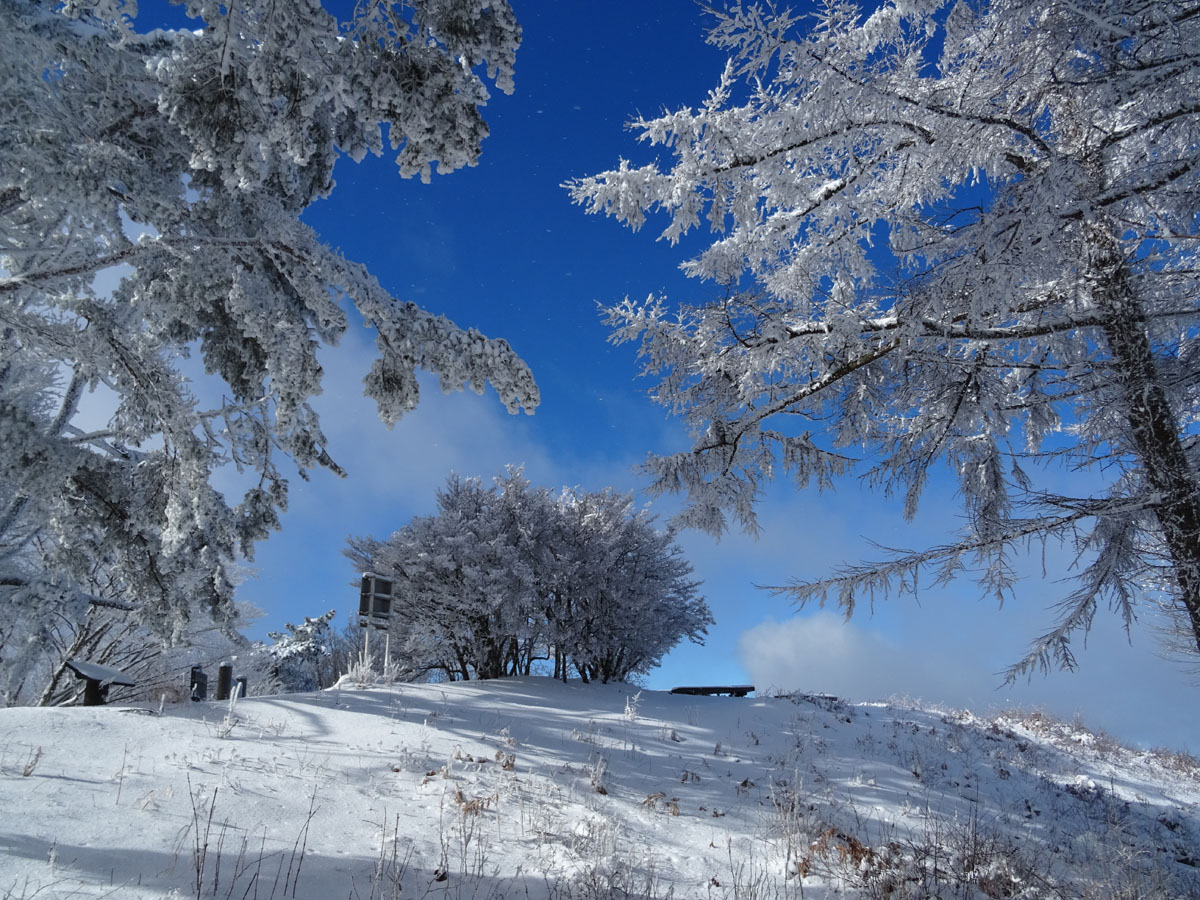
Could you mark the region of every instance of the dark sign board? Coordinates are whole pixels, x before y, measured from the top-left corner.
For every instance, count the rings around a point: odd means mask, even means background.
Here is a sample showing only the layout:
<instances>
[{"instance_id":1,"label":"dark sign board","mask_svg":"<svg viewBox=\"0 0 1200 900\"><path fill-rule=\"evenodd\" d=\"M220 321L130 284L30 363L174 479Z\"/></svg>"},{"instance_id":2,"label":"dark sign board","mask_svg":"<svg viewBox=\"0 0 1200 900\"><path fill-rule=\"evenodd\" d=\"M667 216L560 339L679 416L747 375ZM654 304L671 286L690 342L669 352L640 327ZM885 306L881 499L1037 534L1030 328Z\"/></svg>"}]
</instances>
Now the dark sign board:
<instances>
[{"instance_id":1,"label":"dark sign board","mask_svg":"<svg viewBox=\"0 0 1200 900\"><path fill-rule=\"evenodd\" d=\"M368 620L388 620L392 613L392 602L393 584L391 580L371 573L364 573L361 580L359 613L361 625L365 626ZM377 625L381 623L377 621L372 623Z\"/></svg>"}]
</instances>

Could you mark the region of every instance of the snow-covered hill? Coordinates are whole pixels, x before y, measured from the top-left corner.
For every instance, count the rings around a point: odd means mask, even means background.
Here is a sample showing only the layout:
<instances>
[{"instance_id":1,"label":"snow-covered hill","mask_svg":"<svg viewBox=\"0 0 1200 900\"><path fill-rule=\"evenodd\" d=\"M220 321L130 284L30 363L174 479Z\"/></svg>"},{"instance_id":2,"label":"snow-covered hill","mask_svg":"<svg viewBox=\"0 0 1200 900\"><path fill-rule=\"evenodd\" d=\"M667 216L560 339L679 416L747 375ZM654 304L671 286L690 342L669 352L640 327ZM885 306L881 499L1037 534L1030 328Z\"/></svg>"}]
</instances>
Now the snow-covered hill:
<instances>
[{"instance_id":1,"label":"snow-covered hill","mask_svg":"<svg viewBox=\"0 0 1200 900\"><path fill-rule=\"evenodd\" d=\"M1200 764L1185 754L1132 751L1094 734L1034 715L984 721L971 716L807 695L778 698L695 697L533 678L476 683L335 688L324 692L146 710L106 707L0 710L0 899L200 897L245 898L538 898L1023 897L1200 897Z\"/></svg>"}]
</instances>

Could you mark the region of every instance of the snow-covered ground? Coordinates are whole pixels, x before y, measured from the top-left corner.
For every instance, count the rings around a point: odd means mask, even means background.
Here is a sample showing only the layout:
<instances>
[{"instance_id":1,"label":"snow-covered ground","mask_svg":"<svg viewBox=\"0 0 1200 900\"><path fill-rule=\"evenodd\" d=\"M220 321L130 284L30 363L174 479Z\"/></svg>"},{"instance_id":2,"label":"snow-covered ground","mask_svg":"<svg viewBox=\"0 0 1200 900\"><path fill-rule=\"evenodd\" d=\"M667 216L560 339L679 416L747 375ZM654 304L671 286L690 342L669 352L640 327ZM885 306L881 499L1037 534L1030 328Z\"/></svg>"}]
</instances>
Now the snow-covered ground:
<instances>
[{"instance_id":1,"label":"snow-covered ground","mask_svg":"<svg viewBox=\"0 0 1200 900\"><path fill-rule=\"evenodd\" d=\"M992 720L879 704L852 705L824 696L757 698L700 697L528 678L475 683L334 688L322 693L169 706L163 712L122 707L0 710L0 898L113 897L335 898L868 897L1200 897L1200 766L1187 755L1127 750L1100 736L1035 715Z\"/></svg>"}]
</instances>

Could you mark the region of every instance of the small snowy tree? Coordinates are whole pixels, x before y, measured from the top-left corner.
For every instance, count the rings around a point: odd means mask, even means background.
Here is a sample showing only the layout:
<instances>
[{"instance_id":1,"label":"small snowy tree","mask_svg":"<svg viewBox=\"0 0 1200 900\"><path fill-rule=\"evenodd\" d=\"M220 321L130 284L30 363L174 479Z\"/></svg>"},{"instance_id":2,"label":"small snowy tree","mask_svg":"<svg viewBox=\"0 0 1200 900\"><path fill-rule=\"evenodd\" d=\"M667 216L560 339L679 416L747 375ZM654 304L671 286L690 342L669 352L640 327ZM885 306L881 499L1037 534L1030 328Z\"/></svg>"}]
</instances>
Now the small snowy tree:
<instances>
[{"instance_id":1,"label":"small snowy tree","mask_svg":"<svg viewBox=\"0 0 1200 900\"><path fill-rule=\"evenodd\" d=\"M309 692L328 687L335 680L331 663L337 638L330 624L336 615L335 609L319 617L306 617L301 625L285 624L285 631L267 633L273 643L264 648L270 659L268 674L270 692Z\"/></svg>"},{"instance_id":2,"label":"small snowy tree","mask_svg":"<svg viewBox=\"0 0 1200 900\"><path fill-rule=\"evenodd\" d=\"M445 390L494 387L510 411L535 407L539 394L527 368L503 341L491 340L389 295L366 270L323 244L299 216L332 189L335 160L381 153L386 132L403 178L474 165L488 129L479 112L489 97L484 77L509 92L520 31L505 0L423 0L359 3L349 21L338 22L314 0L187 0L196 30L137 32L122 0L5 0L0 9L0 267L0 605L25 617L0 654L8 666L23 655L10 642L35 638L50 615L82 616L89 605L117 603L170 637L182 638L190 615L201 609L229 628L235 619L229 566L275 529L286 505L288 461L304 476L315 467L339 473L309 400L322 389L317 349L338 340L351 315L374 331L378 353L364 384L389 427L417 403L417 369L435 372ZM183 360L196 355L224 394L205 399L188 384ZM237 503L211 487L212 472L223 464L238 469L248 486Z\"/></svg>"},{"instance_id":3,"label":"small snowy tree","mask_svg":"<svg viewBox=\"0 0 1200 900\"><path fill-rule=\"evenodd\" d=\"M1074 663L1069 640L1089 627L1099 602L1108 602L1131 624L1141 604L1166 601L1200 648L1200 479L1197 474L1200 186L1200 6L1192 0L990 0L886 0L870 15L851 2L833 0L810 17L738 2L717 15L710 40L731 54L724 76L702 106L635 122L644 140L673 154L671 165L621 166L569 185L575 201L637 229L655 210L665 214L672 243L704 222L716 236L683 270L717 285L710 303L673 312L661 298L619 304L607 312L618 341L640 340L646 372L659 378L656 399L685 417L694 435L691 449L651 460L656 490L687 492L686 522L719 534L732 518L751 531L761 481L786 472L798 486L827 486L854 467L856 450L874 461L865 478L886 492L901 492L910 517L935 466L944 461L957 477L966 512L966 528L949 544L782 588L799 602L832 597L849 615L862 597L915 588L920 570L946 582L973 560L985 589L1003 597L1013 585L1011 553L1034 539L1074 540L1082 560L1058 622L1009 673ZM1042 470L1054 466L1087 473L1094 488L1067 495L1037 485Z\"/></svg>"}]
</instances>

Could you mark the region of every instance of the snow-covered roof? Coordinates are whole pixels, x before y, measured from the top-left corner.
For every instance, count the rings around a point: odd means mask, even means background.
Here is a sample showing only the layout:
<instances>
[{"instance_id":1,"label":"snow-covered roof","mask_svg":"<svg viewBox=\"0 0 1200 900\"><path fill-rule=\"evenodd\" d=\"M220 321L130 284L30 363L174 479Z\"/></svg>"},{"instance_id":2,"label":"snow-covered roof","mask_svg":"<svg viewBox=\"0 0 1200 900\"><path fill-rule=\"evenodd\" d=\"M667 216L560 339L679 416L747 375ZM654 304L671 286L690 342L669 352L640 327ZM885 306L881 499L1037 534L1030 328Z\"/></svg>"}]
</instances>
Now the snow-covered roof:
<instances>
[{"instance_id":1,"label":"snow-covered roof","mask_svg":"<svg viewBox=\"0 0 1200 900\"><path fill-rule=\"evenodd\" d=\"M134 686L135 682L121 671L115 668L77 659L72 659L65 664L80 677L98 681L102 684L113 684L127 686Z\"/></svg>"}]
</instances>

